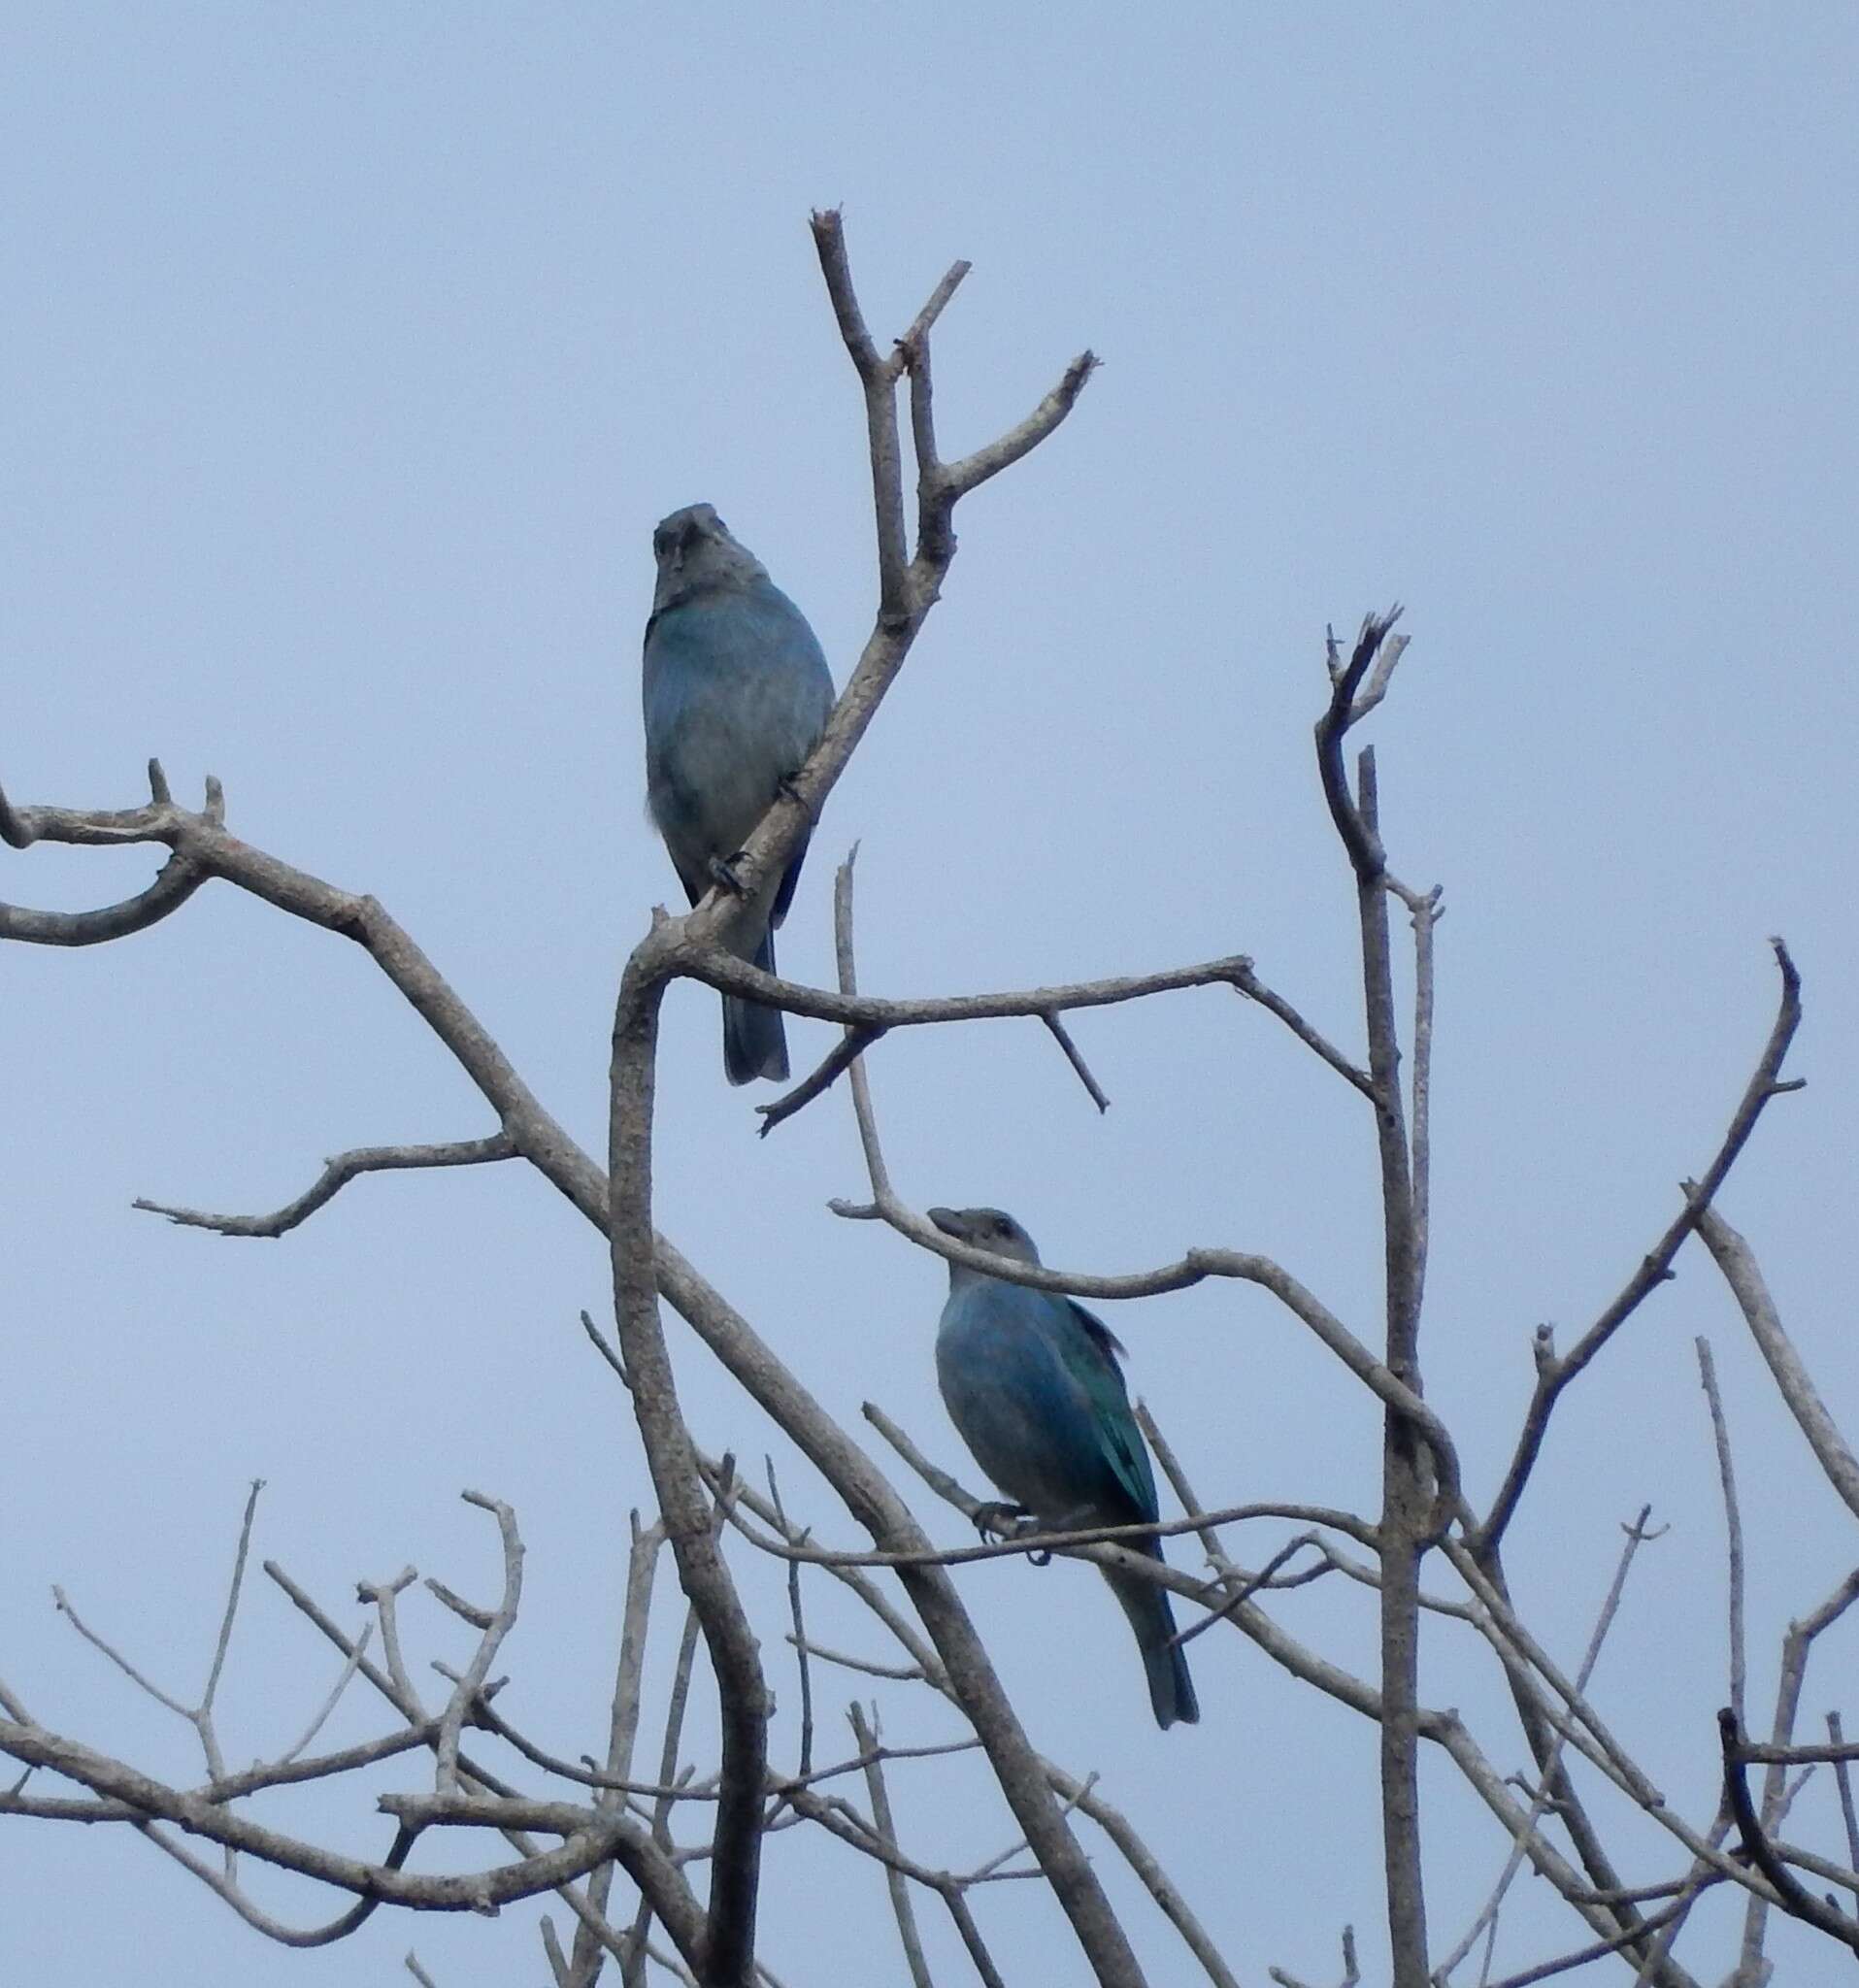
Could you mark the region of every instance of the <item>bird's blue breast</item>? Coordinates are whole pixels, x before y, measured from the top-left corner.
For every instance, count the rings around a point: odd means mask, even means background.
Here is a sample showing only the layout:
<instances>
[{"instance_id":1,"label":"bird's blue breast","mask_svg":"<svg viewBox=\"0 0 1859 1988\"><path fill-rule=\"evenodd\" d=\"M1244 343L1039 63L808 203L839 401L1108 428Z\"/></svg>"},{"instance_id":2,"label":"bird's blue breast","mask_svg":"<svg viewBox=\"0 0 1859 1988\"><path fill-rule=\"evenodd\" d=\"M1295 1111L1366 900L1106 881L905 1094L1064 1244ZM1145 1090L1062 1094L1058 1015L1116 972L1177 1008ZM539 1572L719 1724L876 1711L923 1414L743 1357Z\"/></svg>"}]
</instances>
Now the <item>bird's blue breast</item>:
<instances>
[{"instance_id":1,"label":"bird's blue breast","mask_svg":"<svg viewBox=\"0 0 1859 1988\"><path fill-rule=\"evenodd\" d=\"M649 799L654 816L669 838L723 855L732 854L766 811L780 779L800 768L816 742L833 703L833 686L823 654L803 615L772 583L762 579L745 589L713 589L660 612L650 623L644 655L643 694Z\"/></svg>"}]
</instances>

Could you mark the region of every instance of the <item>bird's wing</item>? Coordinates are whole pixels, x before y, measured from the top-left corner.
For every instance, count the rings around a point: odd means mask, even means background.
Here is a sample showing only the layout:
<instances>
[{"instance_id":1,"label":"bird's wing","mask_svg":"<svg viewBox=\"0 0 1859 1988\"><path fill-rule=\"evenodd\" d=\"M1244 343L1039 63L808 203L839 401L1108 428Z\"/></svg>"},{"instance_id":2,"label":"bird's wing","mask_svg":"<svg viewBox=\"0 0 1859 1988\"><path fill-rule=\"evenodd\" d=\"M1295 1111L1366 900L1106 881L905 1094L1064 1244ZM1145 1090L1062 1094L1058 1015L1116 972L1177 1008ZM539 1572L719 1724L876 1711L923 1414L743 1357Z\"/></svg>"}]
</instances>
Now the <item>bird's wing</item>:
<instances>
[{"instance_id":1,"label":"bird's wing","mask_svg":"<svg viewBox=\"0 0 1859 1988\"><path fill-rule=\"evenodd\" d=\"M1100 1447L1117 1482L1145 1520L1157 1517L1159 1507L1150 1463L1129 1403L1126 1386L1115 1357L1123 1347L1102 1321L1076 1301L1065 1300L1070 1321L1079 1329L1063 1335L1059 1348L1066 1367L1087 1397Z\"/></svg>"}]
</instances>

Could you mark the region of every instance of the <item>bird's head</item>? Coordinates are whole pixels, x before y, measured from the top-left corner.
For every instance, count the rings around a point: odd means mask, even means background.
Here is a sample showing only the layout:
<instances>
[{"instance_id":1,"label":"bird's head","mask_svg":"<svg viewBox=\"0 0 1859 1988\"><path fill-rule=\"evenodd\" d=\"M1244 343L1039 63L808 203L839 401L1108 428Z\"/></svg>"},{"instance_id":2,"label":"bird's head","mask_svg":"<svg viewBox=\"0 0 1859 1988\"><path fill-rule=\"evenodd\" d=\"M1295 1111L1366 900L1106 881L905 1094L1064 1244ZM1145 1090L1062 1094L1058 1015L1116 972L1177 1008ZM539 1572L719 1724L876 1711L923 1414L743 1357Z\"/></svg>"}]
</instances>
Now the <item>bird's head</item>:
<instances>
[{"instance_id":1,"label":"bird's head","mask_svg":"<svg viewBox=\"0 0 1859 1988\"><path fill-rule=\"evenodd\" d=\"M940 1207L927 1209L928 1220L943 1233L981 1250L1036 1266L1040 1261L1038 1250L1023 1227L1011 1215L993 1207L961 1209ZM952 1276L961 1268L951 1264Z\"/></svg>"},{"instance_id":2,"label":"bird's head","mask_svg":"<svg viewBox=\"0 0 1859 1988\"><path fill-rule=\"evenodd\" d=\"M758 560L735 540L712 505L701 503L675 512L660 521L653 534L653 549L657 567L654 611L662 610L710 587L740 586L766 575Z\"/></svg>"}]
</instances>

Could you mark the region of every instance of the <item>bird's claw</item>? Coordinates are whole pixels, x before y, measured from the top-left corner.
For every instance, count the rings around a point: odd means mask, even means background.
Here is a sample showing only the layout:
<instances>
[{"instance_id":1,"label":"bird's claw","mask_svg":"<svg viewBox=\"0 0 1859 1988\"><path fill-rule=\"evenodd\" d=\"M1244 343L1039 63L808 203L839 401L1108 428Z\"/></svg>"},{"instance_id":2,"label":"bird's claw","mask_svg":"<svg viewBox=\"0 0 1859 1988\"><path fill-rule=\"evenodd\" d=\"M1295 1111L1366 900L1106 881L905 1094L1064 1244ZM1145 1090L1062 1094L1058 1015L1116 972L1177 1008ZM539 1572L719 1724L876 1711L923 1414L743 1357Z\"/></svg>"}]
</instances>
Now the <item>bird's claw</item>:
<instances>
[{"instance_id":1,"label":"bird's claw","mask_svg":"<svg viewBox=\"0 0 1859 1988\"><path fill-rule=\"evenodd\" d=\"M1028 1527L1031 1517L1025 1508L1007 1502L993 1502L979 1505L972 1516L978 1532L983 1541L997 1540L1005 1542Z\"/></svg>"},{"instance_id":2,"label":"bird's claw","mask_svg":"<svg viewBox=\"0 0 1859 1988\"><path fill-rule=\"evenodd\" d=\"M744 851L739 850L729 859L714 856L709 858L707 869L712 881L740 898L747 895L747 888L733 866L743 856Z\"/></svg>"}]
</instances>

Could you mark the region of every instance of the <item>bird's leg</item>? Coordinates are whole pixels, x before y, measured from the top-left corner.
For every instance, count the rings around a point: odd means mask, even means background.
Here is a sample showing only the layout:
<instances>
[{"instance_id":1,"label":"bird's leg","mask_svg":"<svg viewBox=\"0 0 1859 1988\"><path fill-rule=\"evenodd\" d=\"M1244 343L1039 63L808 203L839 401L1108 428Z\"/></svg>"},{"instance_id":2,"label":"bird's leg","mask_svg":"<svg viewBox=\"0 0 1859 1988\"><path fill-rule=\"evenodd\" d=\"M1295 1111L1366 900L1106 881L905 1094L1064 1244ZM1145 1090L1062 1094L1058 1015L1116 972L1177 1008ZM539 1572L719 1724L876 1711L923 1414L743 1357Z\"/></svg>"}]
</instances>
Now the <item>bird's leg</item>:
<instances>
[{"instance_id":1,"label":"bird's leg","mask_svg":"<svg viewBox=\"0 0 1859 1988\"><path fill-rule=\"evenodd\" d=\"M733 866L746 852L739 850L727 859L712 855L707 861L707 873L713 882L741 898L747 896L747 890Z\"/></svg>"},{"instance_id":2,"label":"bird's leg","mask_svg":"<svg viewBox=\"0 0 1859 1988\"><path fill-rule=\"evenodd\" d=\"M779 776L776 783L779 794L799 806L805 807L806 803L796 784L798 770L794 772L785 772Z\"/></svg>"}]
</instances>

